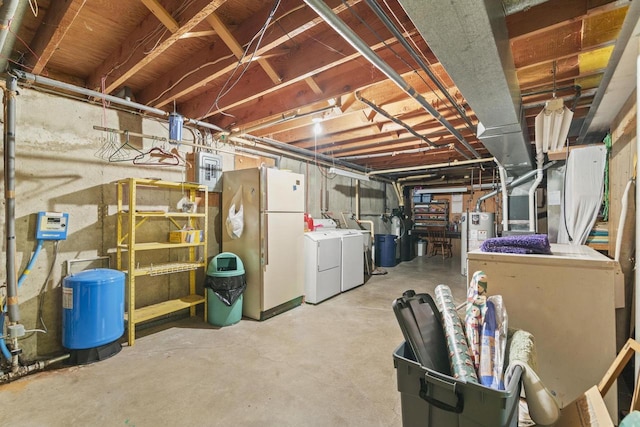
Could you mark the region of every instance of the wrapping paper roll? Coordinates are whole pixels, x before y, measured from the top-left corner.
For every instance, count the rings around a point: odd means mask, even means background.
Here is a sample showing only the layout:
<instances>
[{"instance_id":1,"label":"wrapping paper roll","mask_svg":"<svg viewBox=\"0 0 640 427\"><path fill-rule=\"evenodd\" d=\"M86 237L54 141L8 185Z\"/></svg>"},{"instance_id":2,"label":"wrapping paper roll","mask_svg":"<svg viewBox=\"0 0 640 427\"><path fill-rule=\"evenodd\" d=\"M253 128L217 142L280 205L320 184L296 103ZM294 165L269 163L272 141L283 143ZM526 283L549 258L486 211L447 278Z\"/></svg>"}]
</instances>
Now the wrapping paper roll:
<instances>
[{"instance_id":1,"label":"wrapping paper roll","mask_svg":"<svg viewBox=\"0 0 640 427\"><path fill-rule=\"evenodd\" d=\"M485 314L487 309L486 299L487 277L483 271L476 271L473 275L470 281L467 294L467 303L465 319L465 328L467 340L475 368L478 372L480 365L481 337Z\"/></svg>"},{"instance_id":2,"label":"wrapping paper roll","mask_svg":"<svg viewBox=\"0 0 640 427\"><path fill-rule=\"evenodd\" d=\"M507 333L507 314L502 299L501 295L489 296L486 302L487 308L483 321L481 336L481 350L480 365L478 372L480 383L486 386L500 390L504 390L503 373L506 349Z\"/></svg>"},{"instance_id":3,"label":"wrapping paper roll","mask_svg":"<svg viewBox=\"0 0 640 427\"><path fill-rule=\"evenodd\" d=\"M457 379L477 383L478 380L467 341L464 328L456 310L450 288L445 285L438 285L435 290L435 301L441 313L443 321L443 326L448 350L452 376Z\"/></svg>"}]
</instances>

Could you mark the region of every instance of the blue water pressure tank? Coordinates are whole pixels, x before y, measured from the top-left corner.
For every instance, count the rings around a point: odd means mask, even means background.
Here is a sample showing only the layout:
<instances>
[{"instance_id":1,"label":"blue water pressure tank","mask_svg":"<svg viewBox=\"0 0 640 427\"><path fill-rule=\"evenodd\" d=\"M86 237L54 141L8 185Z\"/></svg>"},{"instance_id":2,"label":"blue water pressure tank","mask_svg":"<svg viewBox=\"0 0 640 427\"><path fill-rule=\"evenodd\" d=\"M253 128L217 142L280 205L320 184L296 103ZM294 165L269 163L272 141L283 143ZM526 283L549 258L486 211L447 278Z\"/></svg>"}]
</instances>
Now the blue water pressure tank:
<instances>
[{"instance_id":1,"label":"blue water pressure tank","mask_svg":"<svg viewBox=\"0 0 640 427\"><path fill-rule=\"evenodd\" d=\"M124 334L124 314L125 274L120 271L102 268L84 271L67 277L63 280L62 295L63 316L62 321L63 326L62 337L63 346L68 349L88 349L107 344L119 339Z\"/></svg>"}]
</instances>

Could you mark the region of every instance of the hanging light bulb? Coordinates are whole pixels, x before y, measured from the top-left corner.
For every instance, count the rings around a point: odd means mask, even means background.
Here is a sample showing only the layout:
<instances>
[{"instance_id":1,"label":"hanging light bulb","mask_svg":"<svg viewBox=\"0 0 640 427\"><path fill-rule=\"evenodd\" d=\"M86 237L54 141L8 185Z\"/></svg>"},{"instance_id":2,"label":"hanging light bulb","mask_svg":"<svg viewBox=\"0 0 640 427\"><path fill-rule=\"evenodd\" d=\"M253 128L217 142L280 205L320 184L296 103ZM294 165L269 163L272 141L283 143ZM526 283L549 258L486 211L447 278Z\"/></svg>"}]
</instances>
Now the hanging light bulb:
<instances>
[{"instance_id":1,"label":"hanging light bulb","mask_svg":"<svg viewBox=\"0 0 640 427\"><path fill-rule=\"evenodd\" d=\"M314 123L313 129L314 133L316 136L321 134L322 132L322 127L320 123L322 121L322 117L317 117L317 116L312 118L312 122Z\"/></svg>"}]
</instances>

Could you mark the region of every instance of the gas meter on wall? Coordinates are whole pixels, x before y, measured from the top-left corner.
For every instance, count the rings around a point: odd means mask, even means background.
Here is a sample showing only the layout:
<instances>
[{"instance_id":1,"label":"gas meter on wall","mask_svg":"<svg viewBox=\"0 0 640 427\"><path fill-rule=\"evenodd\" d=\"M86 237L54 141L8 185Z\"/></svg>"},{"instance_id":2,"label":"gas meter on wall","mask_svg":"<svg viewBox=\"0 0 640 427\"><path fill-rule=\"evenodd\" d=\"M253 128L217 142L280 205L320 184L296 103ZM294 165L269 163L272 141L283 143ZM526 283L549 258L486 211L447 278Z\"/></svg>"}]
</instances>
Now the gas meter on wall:
<instances>
[{"instance_id":1,"label":"gas meter on wall","mask_svg":"<svg viewBox=\"0 0 640 427\"><path fill-rule=\"evenodd\" d=\"M67 237L68 213L52 212L38 212L36 227L36 240L66 240Z\"/></svg>"}]
</instances>

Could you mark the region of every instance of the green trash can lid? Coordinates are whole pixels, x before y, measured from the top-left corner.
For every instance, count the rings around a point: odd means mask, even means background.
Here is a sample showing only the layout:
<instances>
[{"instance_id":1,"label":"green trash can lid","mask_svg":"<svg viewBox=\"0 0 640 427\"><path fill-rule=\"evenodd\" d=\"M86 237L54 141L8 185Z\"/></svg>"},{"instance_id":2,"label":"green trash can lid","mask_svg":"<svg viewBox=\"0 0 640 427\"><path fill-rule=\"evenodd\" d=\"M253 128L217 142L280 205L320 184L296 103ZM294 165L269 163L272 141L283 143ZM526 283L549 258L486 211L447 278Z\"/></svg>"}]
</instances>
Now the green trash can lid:
<instances>
[{"instance_id":1,"label":"green trash can lid","mask_svg":"<svg viewBox=\"0 0 640 427\"><path fill-rule=\"evenodd\" d=\"M235 254L228 252L224 252L215 256L209 263L207 271L207 275L213 277L233 277L245 274L244 266L240 258Z\"/></svg>"}]
</instances>

